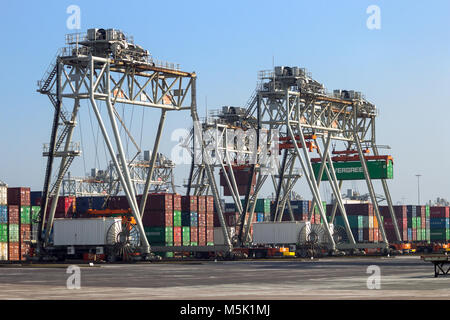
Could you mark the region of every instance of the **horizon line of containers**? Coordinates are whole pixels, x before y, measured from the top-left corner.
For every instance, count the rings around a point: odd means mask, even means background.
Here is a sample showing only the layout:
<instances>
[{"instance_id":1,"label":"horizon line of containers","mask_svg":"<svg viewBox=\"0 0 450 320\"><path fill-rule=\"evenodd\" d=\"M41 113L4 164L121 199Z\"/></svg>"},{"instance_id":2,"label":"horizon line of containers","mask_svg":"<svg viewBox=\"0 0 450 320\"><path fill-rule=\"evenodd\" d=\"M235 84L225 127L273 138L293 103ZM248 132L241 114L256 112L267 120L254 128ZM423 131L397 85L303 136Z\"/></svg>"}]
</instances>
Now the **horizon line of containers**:
<instances>
[{"instance_id":1,"label":"horizon line of containers","mask_svg":"<svg viewBox=\"0 0 450 320\"><path fill-rule=\"evenodd\" d=\"M223 236L212 196L182 196L178 194L160 193L149 195L143 218L144 231L151 246L205 246L223 243ZM5 186L0 186L0 261L25 261L27 256L32 254L30 243L38 238L38 228L42 191L32 192L26 187L9 188ZM396 205L394 208L402 242L446 242L450 240L449 214L450 210L448 206L437 207L409 205ZM96 214L87 214L87 209L129 209L128 202L125 196L110 196L106 202L104 197L84 197L60 196L56 208L55 218L97 218ZM379 224L374 214L373 204L369 203L345 205L352 234L357 242L378 242L382 240ZM258 199L256 204L252 222L273 221L274 205L270 199ZM232 237L239 232L238 220L239 216L234 203L226 203L222 200L225 222L230 231ZM306 200L291 200L291 207L296 221L308 221L308 214L311 209L312 201ZM387 206L380 206L380 213L389 243L397 241L391 217ZM321 217L316 205L309 221L313 224L322 224ZM334 225L343 227L344 223L339 209L337 209ZM166 257L171 257L190 254L186 252L170 252L166 253L156 253ZM333 206L323 202L329 220ZM285 208L282 221L290 221L289 211ZM250 237L253 233L253 227L250 227ZM136 200L140 201L140 194Z\"/></svg>"}]
</instances>

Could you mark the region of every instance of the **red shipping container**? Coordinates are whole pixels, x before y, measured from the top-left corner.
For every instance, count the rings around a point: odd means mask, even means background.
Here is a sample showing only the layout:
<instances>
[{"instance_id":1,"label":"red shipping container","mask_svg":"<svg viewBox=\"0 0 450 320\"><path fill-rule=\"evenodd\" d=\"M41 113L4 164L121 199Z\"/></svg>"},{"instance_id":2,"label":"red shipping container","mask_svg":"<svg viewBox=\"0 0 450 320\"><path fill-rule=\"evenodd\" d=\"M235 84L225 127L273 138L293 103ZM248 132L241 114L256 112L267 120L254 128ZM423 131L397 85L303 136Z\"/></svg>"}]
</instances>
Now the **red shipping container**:
<instances>
[{"instance_id":1,"label":"red shipping container","mask_svg":"<svg viewBox=\"0 0 450 320\"><path fill-rule=\"evenodd\" d=\"M201 213L206 212L206 196L198 196L198 213L203 212Z\"/></svg>"},{"instance_id":2,"label":"red shipping container","mask_svg":"<svg viewBox=\"0 0 450 320\"><path fill-rule=\"evenodd\" d=\"M407 219L407 207L404 205L398 205L393 207L396 219ZM379 206L380 211L380 215L384 217L385 219L387 218L391 219L391 215L388 206Z\"/></svg>"},{"instance_id":3,"label":"red shipping container","mask_svg":"<svg viewBox=\"0 0 450 320\"><path fill-rule=\"evenodd\" d=\"M198 245L201 246L206 246L206 227L202 226L199 226L198 229Z\"/></svg>"},{"instance_id":4,"label":"red shipping container","mask_svg":"<svg viewBox=\"0 0 450 320\"><path fill-rule=\"evenodd\" d=\"M430 207L430 218L449 218L450 211L450 207L446 206L436 207L438 206L432 206L434 207Z\"/></svg>"},{"instance_id":5,"label":"red shipping container","mask_svg":"<svg viewBox=\"0 0 450 320\"><path fill-rule=\"evenodd\" d=\"M198 210L198 197L196 196L181 196L181 211L190 212L197 212Z\"/></svg>"},{"instance_id":6,"label":"red shipping container","mask_svg":"<svg viewBox=\"0 0 450 320\"><path fill-rule=\"evenodd\" d=\"M206 196L206 212L210 213L214 212L214 200L213 196Z\"/></svg>"},{"instance_id":7,"label":"red shipping container","mask_svg":"<svg viewBox=\"0 0 450 320\"><path fill-rule=\"evenodd\" d=\"M198 242L198 227L191 227L190 232L190 238L191 236L190 241L193 242Z\"/></svg>"},{"instance_id":8,"label":"red shipping container","mask_svg":"<svg viewBox=\"0 0 450 320\"><path fill-rule=\"evenodd\" d=\"M198 226L201 227L205 227L206 225L206 213L204 212L198 212Z\"/></svg>"},{"instance_id":9,"label":"red shipping container","mask_svg":"<svg viewBox=\"0 0 450 320\"><path fill-rule=\"evenodd\" d=\"M374 211L373 204L369 203L363 203L361 204L345 204L345 208L347 215L357 215L368 216L372 216L374 215ZM336 215L341 215L341 213L338 206L336 211Z\"/></svg>"},{"instance_id":10,"label":"red shipping container","mask_svg":"<svg viewBox=\"0 0 450 320\"><path fill-rule=\"evenodd\" d=\"M72 217L75 212L75 206L76 198L71 196L60 196L59 198L58 196L58 201L55 212L55 218L61 218ZM47 213L46 218L48 218L53 200L50 198L47 205ZM42 198L36 198L36 205L40 206L42 203Z\"/></svg>"},{"instance_id":11,"label":"red shipping container","mask_svg":"<svg viewBox=\"0 0 450 320\"><path fill-rule=\"evenodd\" d=\"M181 201L181 195L177 194L173 194L173 210L180 211L182 210Z\"/></svg>"},{"instance_id":12,"label":"red shipping container","mask_svg":"<svg viewBox=\"0 0 450 320\"><path fill-rule=\"evenodd\" d=\"M19 261L20 259L20 246L19 242L9 242L8 245L8 260L13 261Z\"/></svg>"},{"instance_id":13,"label":"red shipping container","mask_svg":"<svg viewBox=\"0 0 450 320\"><path fill-rule=\"evenodd\" d=\"M207 228L206 231L206 240L207 244L209 242L211 242L209 243L214 242L214 228Z\"/></svg>"},{"instance_id":14,"label":"red shipping container","mask_svg":"<svg viewBox=\"0 0 450 320\"><path fill-rule=\"evenodd\" d=\"M407 228L407 220L405 219L401 220L397 219L397 225L399 229L400 232ZM391 218L384 218L384 227L386 228L390 228L394 229L394 225Z\"/></svg>"},{"instance_id":15,"label":"red shipping container","mask_svg":"<svg viewBox=\"0 0 450 320\"><path fill-rule=\"evenodd\" d=\"M28 256L30 252L30 245L27 243L20 243L20 259L21 261L25 261L26 260L26 256Z\"/></svg>"},{"instance_id":16,"label":"red shipping container","mask_svg":"<svg viewBox=\"0 0 450 320\"><path fill-rule=\"evenodd\" d=\"M385 228L385 230L386 236L389 242L396 241L395 233L394 229Z\"/></svg>"},{"instance_id":17,"label":"red shipping container","mask_svg":"<svg viewBox=\"0 0 450 320\"><path fill-rule=\"evenodd\" d=\"M7 198L8 204L12 205L25 206L29 206L30 204L30 188L20 187L16 187L18 188L8 188L7 191Z\"/></svg>"},{"instance_id":18,"label":"red shipping container","mask_svg":"<svg viewBox=\"0 0 450 320\"><path fill-rule=\"evenodd\" d=\"M181 246L182 244L182 227L175 227L173 228L174 240L174 246Z\"/></svg>"},{"instance_id":19,"label":"red shipping container","mask_svg":"<svg viewBox=\"0 0 450 320\"><path fill-rule=\"evenodd\" d=\"M171 210L163 211L165 210L148 210L146 209L143 216L142 221L144 227L154 227L169 226L167 227L173 226L173 211Z\"/></svg>"},{"instance_id":20,"label":"red shipping container","mask_svg":"<svg viewBox=\"0 0 450 320\"><path fill-rule=\"evenodd\" d=\"M112 196L109 198L108 205L108 209L116 210L119 209L129 209L129 205L126 196ZM138 201L138 205L140 204L139 201L140 199L138 195L137 199L139 199Z\"/></svg>"},{"instance_id":21,"label":"red shipping container","mask_svg":"<svg viewBox=\"0 0 450 320\"><path fill-rule=\"evenodd\" d=\"M30 241L31 239L31 225L29 224L21 224L20 227L19 241L21 242L26 241Z\"/></svg>"},{"instance_id":22,"label":"red shipping container","mask_svg":"<svg viewBox=\"0 0 450 320\"><path fill-rule=\"evenodd\" d=\"M374 240L374 233L373 228L363 228L363 239L364 241L373 242Z\"/></svg>"},{"instance_id":23,"label":"red shipping container","mask_svg":"<svg viewBox=\"0 0 450 320\"><path fill-rule=\"evenodd\" d=\"M11 224L20 224L20 219L19 206L15 205L8 205L8 223Z\"/></svg>"},{"instance_id":24,"label":"red shipping container","mask_svg":"<svg viewBox=\"0 0 450 320\"><path fill-rule=\"evenodd\" d=\"M155 193L153 194L149 194L147 198L145 209L154 210L173 210L173 194L165 193ZM138 195L137 199L139 205L141 200L142 196L143 195Z\"/></svg>"},{"instance_id":25,"label":"red shipping container","mask_svg":"<svg viewBox=\"0 0 450 320\"><path fill-rule=\"evenodd\" d=\"M214 227L214 215L212 214L207 214L206 217L206 226L209 227Z\"/></svg>"},{"instance_id":26,"label":"red shipping container","mask_svg":"<svg viewBox=\"0 0 450 320\"><path fill-rule=\"evenodd\" d=\"M416 216L419 217L423 217L421 216L425 217L426 211L426 207L421 205L420 206L416 206Z\"/></svg>"}]
</instances>

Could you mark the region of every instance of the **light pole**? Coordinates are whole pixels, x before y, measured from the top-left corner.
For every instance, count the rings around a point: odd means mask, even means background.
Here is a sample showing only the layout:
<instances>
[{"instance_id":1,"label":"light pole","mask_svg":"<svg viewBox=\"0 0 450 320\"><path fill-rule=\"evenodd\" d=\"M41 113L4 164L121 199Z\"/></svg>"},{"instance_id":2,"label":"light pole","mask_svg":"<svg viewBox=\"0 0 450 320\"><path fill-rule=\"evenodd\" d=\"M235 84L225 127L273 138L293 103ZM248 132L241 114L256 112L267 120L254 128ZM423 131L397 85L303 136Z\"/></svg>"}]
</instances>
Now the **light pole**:
<instances>
[{"instance_id":1,"label":"light pole","mask_svg":"<svg viewBox=\"0 0 450 320\"><path fill-rule=\"evenodd\" d=\"M414 175L417 177L418 181L418 205L420 205L420 179L421 175L419 174Z\"/></svg>"}]
</instances>

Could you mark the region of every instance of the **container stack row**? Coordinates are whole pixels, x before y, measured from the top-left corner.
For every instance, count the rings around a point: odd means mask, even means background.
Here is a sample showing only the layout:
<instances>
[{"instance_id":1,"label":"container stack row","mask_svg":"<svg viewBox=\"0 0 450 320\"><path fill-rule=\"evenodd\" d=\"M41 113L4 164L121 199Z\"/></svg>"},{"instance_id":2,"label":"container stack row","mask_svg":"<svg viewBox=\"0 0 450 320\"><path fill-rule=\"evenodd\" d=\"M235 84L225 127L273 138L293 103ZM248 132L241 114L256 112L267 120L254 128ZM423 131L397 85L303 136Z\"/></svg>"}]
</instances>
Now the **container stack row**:
<instances>
[{"instance_id":1,"label":"container stack row","mask_svg":"<svg viewBox=\"0 0 450 320\"><path fill-rule=\"evenodd\" d=\"M382 240L381 234L379 231L379 225L378 220L374 214L374 209L372 203L363 203L359 204L345 204L345 209L350 227L354 238L356 242L367 242L376 243ZM345 228L345 222L338 207L336 210L334 224L343 228ZM333 205L327 205L327 216L329 221L331 220Z\"/></svg>"},{"instance_id":2,"label":"container stack row","mask_svg":"<svg viewBox=\"0 0 450 320\"><path fill-rule=\"evenodd\" d=\"M58 201L56 207L55 214L54 218L71 218L75 216L76 210L76 203L81 198L76 198L73 196L59 196ZM31 206L41 207L42 201L42 191L34 191L30 193L30 202ZM50 198L47 205L46 216L47 221L49 214L52 204L52 198Z\"/></svg>"},{"instance_id":3,"label":"container stack row","mask_svg":"<svg viewBox=\"0 0 450 320\"><path fill-rule=\"evenodd\" d=\"M312 211L312 201L306 200L291 200L290 204L295 221L309 221L313 224L321 224L321 220L320 211L317 205L315 205ZM282 221L291 221L291 218L288 206L286 202L282 218ZM271 206L272 216L272 220L275 213L275 207L273 202ZM325 201L322 202L322 206L326 211L326 203ZM309 220L308 217L311 211L311 217Z\"/></svg>"},{"instance_id":4,"label":"container stack row","mask_svg":"<svg viewBox=\"0 0 450 320\"><path fill-rule=\"evenodd\" d=\"M1 222L0 231L0 238L1 246L0 250L1 260L16 261L22 261L26 260L26 256L30 254L31 228L30 188L19 187L17 188L7 188L2 185L1 190L2 195L6 192L6 203L4 200L4 196L1 196L2 202L0 209L1 212L0 217Z\"/></svg>"},{"instance_id":5,"label":"container stack row","mask_svg":"<svg viewBox=\"0 0 450 320\"><path fill-rule=\"evenodd\" d=\"M144 228L150 245L159 246L201 246L214 245L214 201L212 196L183 196L176 194L150 194L147 202L148 206L145 210L143 220ZM165 253L165 257L171 257L175 253Z\"/></svg>"},{"instance_id":6,"label":"container stack row","mask_svg":"<svg viewBox=\"0 0 450 320\"><path fill-rule=\"evenodd\" d=\"M450 207L430 207L430 216L429 220L430 230L430 241L435 242L446 242L450 240L450 234L449 215Z\"/></svg>"}]
</instances>

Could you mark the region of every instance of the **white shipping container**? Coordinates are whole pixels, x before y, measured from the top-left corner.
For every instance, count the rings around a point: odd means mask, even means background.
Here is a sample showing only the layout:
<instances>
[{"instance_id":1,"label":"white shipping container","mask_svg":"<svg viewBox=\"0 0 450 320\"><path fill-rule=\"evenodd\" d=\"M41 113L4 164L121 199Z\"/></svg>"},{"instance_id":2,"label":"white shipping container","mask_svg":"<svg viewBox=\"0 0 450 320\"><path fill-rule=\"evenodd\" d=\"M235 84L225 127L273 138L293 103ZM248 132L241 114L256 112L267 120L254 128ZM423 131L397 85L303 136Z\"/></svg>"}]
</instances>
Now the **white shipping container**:
<instances>
[{"instance_id":1,"label":"white shipping container","mask_svg":"<svg viewBox=\"0 0 450 320\"><path fill-rule=\"evenodd\" d=\"M374 218L373 216L369 216L368 219L369 223L369 227L370 229L374 228Z\"/></svg>"},{"instance_id":2,"label":"white shipping container","mask_svg":"<svg viewBox=\"0 0 450 320\"><path fill-rule=\"evenodd\" d=\"M224 237L222 227L215 227L214 230L214 244L217 245L225 245ZM235 228L233 227L228 227L231 239L235 234Z\"/></svg>"},{"instance_id":3,"label":"white shipping container","mask_svg":"<svg viewBox=\"0 0 450 320\"><path fill-rule=\"evenodd\" d=\"M90 218L86 219L55 219L53 229L53 242L55 246L74 245L103 245L107 244L106 239L108 231L113 224L117 225L117 230L114 230L115 234L119 234L121 227L120 218Z\"/></svg>"},{"instance_id":4,"label":"white shipping container","mask_svg":"<svg viewBox=\"0 0 450 320\"><path fill-rule=\"evenodd\" d=\"M0 205L7 205L7 186L0 185Z\"/></svg>"},{"instance_id":5,"label":"white shipping container","mask_svg":"<svg viewBox=\"0 0 450 320\"><path fill-rule=\"evenodd\" d=\"M0 261L7 261L8 259L8 243L0 243Z\"/></svg>"},{"instance_id":6,"label":"white shipping container","mask_svg":"<svg viewBox=\"0 0 450 320\"><path fill-rule=\"evenodd\" d=\"M285 222L263 222L253 223L253 244L294 244L305 241L308 234L311 226L309 221L287 221ZM305 232L302 232L302 236L300 238L300 231L306 226ZM299 239L304 237L305 239Z\"/></svg>"}]
</instances>

